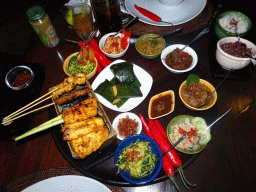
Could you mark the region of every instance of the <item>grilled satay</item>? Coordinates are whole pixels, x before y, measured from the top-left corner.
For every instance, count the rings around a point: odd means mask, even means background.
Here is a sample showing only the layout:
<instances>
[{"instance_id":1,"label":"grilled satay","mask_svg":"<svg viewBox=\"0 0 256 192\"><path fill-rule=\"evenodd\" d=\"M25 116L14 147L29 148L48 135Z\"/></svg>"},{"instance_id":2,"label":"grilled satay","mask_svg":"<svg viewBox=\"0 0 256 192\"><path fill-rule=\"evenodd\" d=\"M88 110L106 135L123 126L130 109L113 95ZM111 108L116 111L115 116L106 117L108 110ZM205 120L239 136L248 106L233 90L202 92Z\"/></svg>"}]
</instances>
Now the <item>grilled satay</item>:
<instances>
[{"instance_id":1,"label":"grilled satay","mask_svg":"<svg viewBox=\"0 0 256 192\"><path fill-rule=\"evenodd\" d=\"M69 101L71 101L81 96L84 96L88 94L89 92L90 94L90 90L89 88L85 88L85 89L75 91L67 93L67 94L62 96L55 99L54 102L59 105L60 105Z\"/></svg>"},{"instance_id":2,"label":"grilled satay","mask_svg":"<svg viewBox=\"0 0 256 192\"><path fill-rule=\"evenodd\" d=\"M86 135L92 132L96 132L100 130L104 127L104 120L100 117L93 117L83 121L72 124L65 125L65 129L63 133L63 140L71 140L76 139L79 137L85 136Z\"/></svg>"},{"instance_id":3,"label":"grilled satay","mask_svg":"<svg viewBox=\"0 0 256 192\"><path fill-rule=\"evenodd\" d=\"M63 120L65 124L70 124L88 119L88 118L96 116L98 113L98 104L96 99L91 97L79 103L63 112L62 117Z\"/></svg>"},{"instance_id":4,"label":"grilled satay","mask_svg":"<svg viewBox=\"0 0 256 192\"><path fill-rule=\"evenodd\" d=\"M84 72L83 74L82 72L75 75L65 78L61 83L56 86L57 90L53 92L53 99L55 99L59 97L59 96L69 92L73 90L77 85L81 85L85 84L86 80L86 76Z\"/></svg>"},{"instance_id":5,"label":"grilled satay","mask_svg":"<svg viewBox=\"0 0 256 192\"><path fill-rule=\"evenodd\" d=\"M86 135L70 141L70 143L74 151L80 158L84 158L88 155L95 151L107 140L109 133L109 131L107 127L105 125L101 130L97 132L93 132Z\"/></svg>"}]
</instances>

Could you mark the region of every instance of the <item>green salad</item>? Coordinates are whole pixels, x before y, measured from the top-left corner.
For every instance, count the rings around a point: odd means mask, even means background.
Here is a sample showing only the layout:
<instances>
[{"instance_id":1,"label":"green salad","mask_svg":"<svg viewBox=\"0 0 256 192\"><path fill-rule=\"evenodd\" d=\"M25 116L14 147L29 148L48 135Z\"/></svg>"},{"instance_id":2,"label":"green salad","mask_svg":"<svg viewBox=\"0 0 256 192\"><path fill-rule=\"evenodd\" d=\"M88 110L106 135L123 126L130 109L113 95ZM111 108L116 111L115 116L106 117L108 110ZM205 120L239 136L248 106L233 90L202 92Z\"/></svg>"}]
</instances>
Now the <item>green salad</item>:
<instances>
[{"instance_id":1,"label":"green salad","mask_svg":"<svg viewBox=\"0 0 256 192\"><path fill-rule=\"evenodd\" d=\"M149 146L149 142L140 141L138 138L136 141L129 146L123 149L123 150L116 165L117 166L118 166L120 170L129 171L132 177L136 178L140 178L145 176L151 173L154 168L157 161L156 155L152 153L151 147Z\"/></svg>"},{"instance_id":2,"label":"green salad","mask_svg":"<svg viewBox=\"0 0 256 192\"><path fill-rule=\"evenodd\" d=\"M91 73L94 69L96 65L93 63L85 59L81 58L76 55L76 56L71 57L70 61L69 62L68 68L68 72L73 75L78 73L81 72L85 72L87 74Z\"/></svg>"}]
</instances>

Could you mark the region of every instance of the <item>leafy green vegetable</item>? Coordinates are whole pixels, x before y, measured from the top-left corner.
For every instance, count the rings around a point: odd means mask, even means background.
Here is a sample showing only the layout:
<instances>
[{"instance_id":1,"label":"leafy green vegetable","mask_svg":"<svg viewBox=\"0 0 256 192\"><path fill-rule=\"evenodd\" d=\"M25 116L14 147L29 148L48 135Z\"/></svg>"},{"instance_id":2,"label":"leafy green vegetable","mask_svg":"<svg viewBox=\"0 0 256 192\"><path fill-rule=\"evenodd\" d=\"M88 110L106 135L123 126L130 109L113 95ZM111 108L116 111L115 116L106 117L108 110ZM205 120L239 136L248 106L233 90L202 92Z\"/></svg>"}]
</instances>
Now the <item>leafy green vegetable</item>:
<instances>
[{"instance_id":1,"label":"leafy green vegetable","mask_svg":"<svg viewBox=\"0 0 256 192\"><path fill-rule=\"evenodd\" d=\"M200 79L197 75L193 74L190 74L187 79L186 81L186 85L188 85L193 82L195 83L199 83Z\"/></svg>"}]
</instances>

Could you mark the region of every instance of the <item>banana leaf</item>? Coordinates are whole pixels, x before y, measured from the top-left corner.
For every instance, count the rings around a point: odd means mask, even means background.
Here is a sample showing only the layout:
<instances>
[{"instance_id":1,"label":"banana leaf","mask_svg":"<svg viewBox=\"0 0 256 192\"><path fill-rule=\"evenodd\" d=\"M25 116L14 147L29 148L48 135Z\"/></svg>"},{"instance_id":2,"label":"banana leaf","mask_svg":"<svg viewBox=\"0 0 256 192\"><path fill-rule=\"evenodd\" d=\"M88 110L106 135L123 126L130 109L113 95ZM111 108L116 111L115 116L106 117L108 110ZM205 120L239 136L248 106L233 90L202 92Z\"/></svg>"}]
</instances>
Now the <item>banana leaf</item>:
<instances>
[{"instance_id":1,"label":"banana leaf","mask_svg":"<svg viewBox=\"0 0 256 192\"><path fill-rule=\"evenodd\" d=\"M118 63L111 66L110 69L114 75L115 81L118 84L129 84L134 82L135 80L135 75L133 69L133 64L132 64L129 62L120 62L122 63Z\"/></svg>"}]
</instances>

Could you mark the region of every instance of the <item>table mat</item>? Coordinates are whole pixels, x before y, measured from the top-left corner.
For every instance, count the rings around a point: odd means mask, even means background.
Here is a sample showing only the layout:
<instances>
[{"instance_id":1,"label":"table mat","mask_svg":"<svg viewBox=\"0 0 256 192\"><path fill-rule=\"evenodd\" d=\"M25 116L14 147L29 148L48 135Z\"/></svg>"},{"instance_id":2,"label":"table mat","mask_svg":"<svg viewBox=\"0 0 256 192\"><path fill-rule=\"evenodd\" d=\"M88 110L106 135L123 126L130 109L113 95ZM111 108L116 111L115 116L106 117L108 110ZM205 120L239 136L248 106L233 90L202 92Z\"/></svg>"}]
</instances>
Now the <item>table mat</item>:
<instances>
[{"instance_id":1,"label":"table mat","mask_svg":"<svg viewBox=\"0 0 256 192\"><path fill-rule=\"evenodd\" d=\"M151 25L141 22L139 22L128 28L128 32L129 31L131 30L133 35L138 36L140 36L149 33L164 34L175 30L179 28L183 28L183 30L182 34L188 33L194 31L203 27L207 24L213 14L213 5L208 0L206 4L206 5L202 12L197 16L193 19L187 22L182 24L169 27L170 26L155 26ZM129 15L130 19L131 18L133 17Z\"/></svg>"},{"instance_id":2,"label":"table mat","mask_svg":"<svg viewBox=\"0 0 256 192\"><path fill-rule=\"evenodd\" d=\"M54 168L44 171L37 172L24 176L9 183L0 187L0 192L6 192L4 191L11 192L19 192L36 183L46 179L58 176L67 175L79 175L83 176L83 174L77 171L73 168ZM125 192L125 190L120 187L116 186L113 186L105 184L112 192Z\"/></svg>"}]
</instances>

